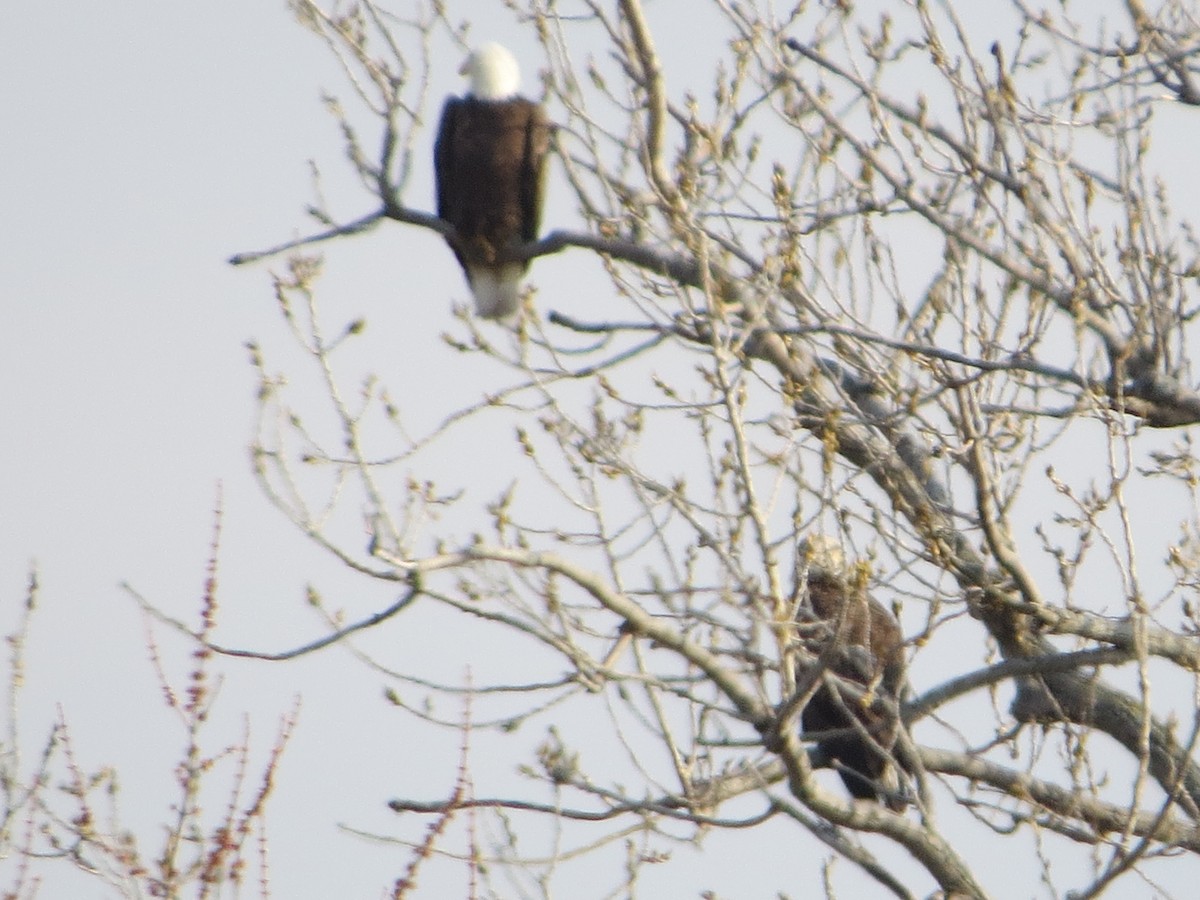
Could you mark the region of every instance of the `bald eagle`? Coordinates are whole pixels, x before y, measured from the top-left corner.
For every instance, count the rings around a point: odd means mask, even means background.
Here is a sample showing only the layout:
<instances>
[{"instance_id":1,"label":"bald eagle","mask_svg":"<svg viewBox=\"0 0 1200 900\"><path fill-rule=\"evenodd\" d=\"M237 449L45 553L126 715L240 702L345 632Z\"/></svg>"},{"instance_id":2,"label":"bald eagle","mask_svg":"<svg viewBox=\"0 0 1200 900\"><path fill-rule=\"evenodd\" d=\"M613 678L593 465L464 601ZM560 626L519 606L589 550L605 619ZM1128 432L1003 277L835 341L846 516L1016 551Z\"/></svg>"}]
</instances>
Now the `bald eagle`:
<instances>
[{"instance_id":1,"label":"bald eagle","mask_svg":"<svg viewBox=\"0 0 1200 900\"><path fill-rule=\"evenodd\" d=\"M434 150L438 216L454 226L455 234L447 239L466 275L479 316L502 320L515 314L520 304L520 282L530 262L511 260L511 251L537 238L543 195L545 161L549 143L549 126L541 106L518 95L519 71L514 55L498 43L484 43L471 52L459 73L468 76L469 88L465 97L449 97L444 104Z\"/></svg>"},{"instance_id":2,"label":"bald eagle","mask_svg":"<svg viewBox=\"0 0 1200 900\"><path fill-rule=\"evenodd\" d=\"M828 538L818 537L800 544L801 558L808 563L807 590L808 606L801 610L801 634L807 634L806 648L827 660L829 672L850 683L897 701L904 685L903 636L898 622L890 612L866 593L865 577L854 577L847 569L841 552ZM906 755L896 746L900 723L895 716L885 715L838 690L836 680L826 678L800 715L804 733L817 736L817 746L836 767L847 790L855 798L882 802L897 813L908 804L908 790L901 782L895 764L911 772Z\"/></svg>"}]
</instances>

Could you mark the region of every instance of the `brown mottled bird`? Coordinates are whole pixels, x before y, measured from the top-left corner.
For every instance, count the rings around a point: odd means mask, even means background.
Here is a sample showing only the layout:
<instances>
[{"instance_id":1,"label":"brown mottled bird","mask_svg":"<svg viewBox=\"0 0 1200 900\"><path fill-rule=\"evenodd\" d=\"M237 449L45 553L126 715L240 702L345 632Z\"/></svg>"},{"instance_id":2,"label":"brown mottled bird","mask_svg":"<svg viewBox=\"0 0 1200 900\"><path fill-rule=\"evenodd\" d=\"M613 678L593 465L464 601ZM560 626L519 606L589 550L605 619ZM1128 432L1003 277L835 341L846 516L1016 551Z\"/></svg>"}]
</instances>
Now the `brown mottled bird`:
<instances>
[{"instance_id":1,"label":"brown mottled bird","mask_svg":"<svg viewBox=\"0 0 1200 900\"><path fill-rule=\"evenodd\" d=\"M848 573L841 551L829 537L817 536L801 542L799 552L808 565L807 589L808 605L799 613L807 649L827 659L829 672L865 690L867 699L876 693L898 701L904 682L903 634L894 616L866 593L866 572ZM897 718L871 709L868 701L838 692L832 678L824 680L800 715L804 734L817 735L816 743L837 768L848 791L855 798L882 802L897 813L907 807L909 795L896 770L896 762L909 771L903 753L895 753L899 726Z\"/></svg>"}]
</instances>

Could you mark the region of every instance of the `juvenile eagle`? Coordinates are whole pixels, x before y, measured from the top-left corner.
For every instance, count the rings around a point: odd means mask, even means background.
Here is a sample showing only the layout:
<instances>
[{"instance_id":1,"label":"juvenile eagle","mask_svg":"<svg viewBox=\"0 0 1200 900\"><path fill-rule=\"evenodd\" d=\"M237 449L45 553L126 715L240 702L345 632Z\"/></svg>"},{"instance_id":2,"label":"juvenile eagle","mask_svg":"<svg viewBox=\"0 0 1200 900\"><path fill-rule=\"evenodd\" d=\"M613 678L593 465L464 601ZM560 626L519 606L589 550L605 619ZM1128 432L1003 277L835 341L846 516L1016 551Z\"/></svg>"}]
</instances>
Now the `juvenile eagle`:
<instances>
[{"instance_id":1,"label":"juvenile eagle","mask_svg":"<svg viewBox=\"0 0 1200 900\"><path fill-rule=\"evenodd\" d=\"M850 683L897 702L904 682L903 634L894 616L867 593L865 573L848 572L842 553L831 540L821 536L800 543L801 562L807 562L807 606L799 616L807 650L828 660L827 671ZM908 770L904 755L897 749L898 718L875 711L859 699L838 691L833 679L825 678L802 712L801 722L804 733L818 736L816 745L835 765L849 793L856 798L882 802L897 813L907 807L908 795L894 766L897 761Z\"/></svg>"},{"instance_id":2,"label":"juvenile eagle","mask_svg":"<svg viewBox=\"0 0 1200 900\"><path fill-rule=\"evenodd\" d=\"M483 43L472 52L459 71L468 77L468 93L463 97L449 97L444 104L434 150L438 216L455 227L455 236L448 240L467 278L479 316L502 320L515 314L520 304L520 283L530 263L507 258L513 249L537 238L542 204L545 161L549 143L549 127L542 107L518 95L519 69L513 54L497 43Z\"/></svg>"}]
</instances>

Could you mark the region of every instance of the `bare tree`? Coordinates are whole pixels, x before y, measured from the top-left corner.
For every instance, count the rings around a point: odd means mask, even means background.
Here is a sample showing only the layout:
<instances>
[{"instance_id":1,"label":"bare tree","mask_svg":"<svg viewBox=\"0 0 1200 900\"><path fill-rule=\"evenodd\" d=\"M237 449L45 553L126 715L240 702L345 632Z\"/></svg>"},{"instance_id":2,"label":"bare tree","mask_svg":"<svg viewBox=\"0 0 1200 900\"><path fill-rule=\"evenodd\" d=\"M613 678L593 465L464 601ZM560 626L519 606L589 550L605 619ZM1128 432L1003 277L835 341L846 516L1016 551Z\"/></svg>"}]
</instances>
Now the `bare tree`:
<instances>
[{"instance_id":1,"label":"bare tree","mask_svg":"<svg viewBox=\"0 0 1200 900\"><path fill-rule=\"evenodd\" d=\"M221 744L210 733L219 687L214 652L202 645L188 655L190 667L182 684L168 676L163 653L152 633L146 641L166 710L182 736L179 758L164 767L173 790L162 804L160 827L152 833L139 833L126 806L128 796L116 767L89 765L86 752L80 752L61 704L48 734L33 737L22 727L23 697L27 667L26 645L38 616L38 577L32 572L16 629L7 635L6 700L0 759L0 857L6 860L0 896L14 900L44 896L47 887L57 895L76 890L107 889L106 896L173 898L270 895L265 813L274 792L279 762L296 724L297 708L281 718L276 736L260 765L246 720L240 741ZM193 634L202 644L208 644L217 621L219 525L214 537L199 604L200 620ZM141 796L135 800L147 809L155 798ZM148 716L148 731L159 725Z\"/></svg>"},{"instance_id":2,"label":"bare tree","mask_svg":"<svg viewBox=\"0 0 1200 900\"><path fill-rule=\"evenodd\" d=\"M1197 667L1198 472L1187 427L1200 421L1192 362L1199 263L1193 226L1170 209L1183 158L1171 154L1195 112L1200 21L1183 1L1039 11L1020 1L986 13L951 4L802 3L784 15L765 2L691 4L687 42L678 28L679 5L528 2L507 4L544 50L542 80L558 168L551 190L573 206L574 221L524 249L531 258L563 253L581 273L606 279L608 302L585 317L548 291L531 294L515 334L460 316L449 349L479 356L509 380L415 437L407 425L415 387L341 374L363 324L328 325L317 310L318 260L296 254L275 288L288 324L323 381L325 406L288 387L256 347L263 415L253 457L265 491L296 525L363 578L405 586L393 605L348 626L329 608L330 635L288 656L397 624L431 605L455 612L511 675L455 643L474 681L450 685L375 652L363 658L395 679L394 700L431 727L462 728L465 754L487 733L537 725L545 735L521 782L489 795L462 776L449 798L393 799L393 808L435 817L393 894L411 891L419 863L436 849L461 855L474 891L504 868L530 893L546 890L566 863L624 845L627 863L609 885L629 892L667 847L731 829L786 828L809 859L842 857L891 894L981 897L1006 893L993 861L1014 856L1047 895L1097 896L1119 880L1164 878L1173 857L1198 851ZM391 222L448 233L448 226L405 197L431 132L430 69L469 36L441 2L403 20L370 3L292 2L295 13L343 63L354 105L332 104L372 209L348 224L315 205L318 234L234 261L280 254ZM872 674L848 678L845 643L811 637L809 559L797 547L817 534L841 547L858 588L891 605L903 629L910 688L896 701ZM819 689L844 705L859 738L904 764L911 805L850 799L819 770L840 763L798 725ZM470 811L498 822L491 841L452 848L443 826ZM470 718L440 718L406 696L415 692L471 696ZM530 853L514 837L540 817L559 830L550 853ZM807 895L812 889L761 863L766 885Z\"/></svg>"}]
</instances>

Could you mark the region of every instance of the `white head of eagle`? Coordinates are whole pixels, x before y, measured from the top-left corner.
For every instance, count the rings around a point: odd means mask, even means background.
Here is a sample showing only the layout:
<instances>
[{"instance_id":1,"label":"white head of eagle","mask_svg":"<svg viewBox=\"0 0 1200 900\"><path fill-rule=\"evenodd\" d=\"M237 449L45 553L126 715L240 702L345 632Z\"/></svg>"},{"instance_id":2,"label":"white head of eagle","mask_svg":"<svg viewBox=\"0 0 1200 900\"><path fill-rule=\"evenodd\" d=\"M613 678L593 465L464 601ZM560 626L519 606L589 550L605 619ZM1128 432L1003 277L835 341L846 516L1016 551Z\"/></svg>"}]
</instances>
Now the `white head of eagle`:
<instances>
[{"instance_id":1,"label":"white head of eagle","mask_svg":"<svg viewBox=\"0 0 1200 900\"><path fill-rule=\"evenodd\" d=\"M530 263L513 257L524 244L537 240L542 202L545 162L549 144L549 127L542 106L518 95L520 73L516 60L507 49L493 41L479 45L468 57L459 72L467 76L469 88L466 96L446 99L434 149L438 215L456 230L446 238L464 270L479 316L496 319L509 319L519 310L521 280Z\"/></svg>"},{"instance_id":2,"label":"white head of eagle","mask_svg":"<svg viewBox=\"0 0 1200 900\"><path fill-rule=\"evenodd\" d=\"M459 70L459 74L467 77L469 85L468 95L478 99L492 101L510 99L517 95L520 79L520 71L516 59L508 49L496 42L487 42L477 47L467 58Z\"/></svg>"}]
</instances>

